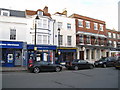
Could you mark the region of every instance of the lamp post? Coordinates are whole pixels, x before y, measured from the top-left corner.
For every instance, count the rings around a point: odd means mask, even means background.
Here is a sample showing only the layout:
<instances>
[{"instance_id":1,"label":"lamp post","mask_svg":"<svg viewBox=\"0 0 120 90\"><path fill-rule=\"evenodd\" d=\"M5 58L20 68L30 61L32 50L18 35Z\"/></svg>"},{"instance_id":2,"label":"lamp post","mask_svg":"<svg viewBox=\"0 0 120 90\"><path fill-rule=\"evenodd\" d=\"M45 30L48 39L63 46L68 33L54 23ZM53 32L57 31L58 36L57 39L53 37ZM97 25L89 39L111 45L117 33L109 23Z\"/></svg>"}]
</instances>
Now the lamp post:
<instances>
[{"instance_id":1,"label":"lamp post","mask_svg":"<svg viewBox=\"0 0 120 90\"><path fill-rule=\"evenodd\" d=\"M34 46L34 56L35 58L34 58L36 62L36 54L37 49L36 42L36 35L37 31L36 33L37 25L37 20L39 19L38 14L35 19L35 33Z\"/></svg>"},{"instance_id":2,"label":"lamp post","mask_svg":"<svg viewBox=\"0 0 120 90\"><path fill-rule=\"evenodd\" d=\"M60 63L60 53L61 55L60 48L60 28L58 28L58 50L59 48L58 53L58 63Z\"/></svg>"}]
</instances>

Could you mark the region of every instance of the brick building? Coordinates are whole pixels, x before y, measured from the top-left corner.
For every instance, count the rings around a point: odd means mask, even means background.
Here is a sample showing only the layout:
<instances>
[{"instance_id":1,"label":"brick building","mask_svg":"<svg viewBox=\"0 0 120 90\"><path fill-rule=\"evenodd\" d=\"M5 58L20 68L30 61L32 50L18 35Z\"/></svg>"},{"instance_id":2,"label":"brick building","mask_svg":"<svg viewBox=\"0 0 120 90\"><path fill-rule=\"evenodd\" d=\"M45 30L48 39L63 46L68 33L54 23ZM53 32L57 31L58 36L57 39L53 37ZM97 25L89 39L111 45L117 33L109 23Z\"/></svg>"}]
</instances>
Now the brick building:
<instances>
[{"instance_id":1,"label":"brick building","mask_svg":"<svg viewBox=\"0 0 120 90\"><path fill-rule=\"evenodd\" d=\"M69 17L77 19L76 20L76 36L77 56L78 59L82 59L87 60L93 62L96 60L100 59L98 58L109 56L108 53L109 55L109 48L107 46L107 35L106 24L105 22L101 20L95 19L88 17L76 14L74 14Z\"/></svg>"}]
</instances>

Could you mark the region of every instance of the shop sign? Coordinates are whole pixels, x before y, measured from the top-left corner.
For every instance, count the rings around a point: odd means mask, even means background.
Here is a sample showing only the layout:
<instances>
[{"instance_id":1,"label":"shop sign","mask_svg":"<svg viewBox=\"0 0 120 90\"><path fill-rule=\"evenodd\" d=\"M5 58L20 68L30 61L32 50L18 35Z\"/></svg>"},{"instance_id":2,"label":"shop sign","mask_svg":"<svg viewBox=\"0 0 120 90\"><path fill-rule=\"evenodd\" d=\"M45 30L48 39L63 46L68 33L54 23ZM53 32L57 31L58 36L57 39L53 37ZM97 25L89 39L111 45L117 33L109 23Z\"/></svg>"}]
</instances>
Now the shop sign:
<instances>
[{"instance_id":1,"label":"shop sign","mask_svg":"<svg viewBox=\"0 0 120 90\"><path fill-rule=\"evenodd\" d=\"M23 42L15 42L5 41L1 41L0 44L0 48L23 48Z\"/></svg>"}]
</instances>

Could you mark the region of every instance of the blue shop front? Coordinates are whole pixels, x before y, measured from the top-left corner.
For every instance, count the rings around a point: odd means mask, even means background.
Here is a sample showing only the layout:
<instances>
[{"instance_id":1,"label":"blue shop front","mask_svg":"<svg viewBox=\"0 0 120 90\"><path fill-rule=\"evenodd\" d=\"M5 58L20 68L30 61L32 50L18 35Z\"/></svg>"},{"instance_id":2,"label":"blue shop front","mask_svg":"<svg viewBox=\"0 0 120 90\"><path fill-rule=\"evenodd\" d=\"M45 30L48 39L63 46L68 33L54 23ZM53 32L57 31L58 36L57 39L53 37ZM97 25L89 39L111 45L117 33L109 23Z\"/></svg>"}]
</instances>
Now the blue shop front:
<instances>
[{"instance_id":1,"label":"blue shop front","mask_svg":"<svg viewBox=\"0 0 120 90\"><path fill-rule=\"evenodd\" d=\"M47 61L48 62L55 63L54 59L55 57L56 50L56 46L54 45L37 45L36 48L37 46L36 55L36 61ZM35 54L34 49L34 45L27 44L29 45L27 45L28 53L28 61L31 59L35 60L34 59L34 54L35 56L34 52Z\"/></svg>"},{"instance_id":2,"label":"blue shop front","mask_svg":"<svg viewBox=\"0 0 120 90\"><path fill-rule=\"evenodd\" d=\"M26 45L25 47L26 43L22 42L8 41L0 41L0 47L1 51L0 60L2 64L3 67L17 67L26 66L27 64L27 60L24 58L26 58L25 55L26 55L24 50L26 49Z\"/></svg>"}]
</instances>

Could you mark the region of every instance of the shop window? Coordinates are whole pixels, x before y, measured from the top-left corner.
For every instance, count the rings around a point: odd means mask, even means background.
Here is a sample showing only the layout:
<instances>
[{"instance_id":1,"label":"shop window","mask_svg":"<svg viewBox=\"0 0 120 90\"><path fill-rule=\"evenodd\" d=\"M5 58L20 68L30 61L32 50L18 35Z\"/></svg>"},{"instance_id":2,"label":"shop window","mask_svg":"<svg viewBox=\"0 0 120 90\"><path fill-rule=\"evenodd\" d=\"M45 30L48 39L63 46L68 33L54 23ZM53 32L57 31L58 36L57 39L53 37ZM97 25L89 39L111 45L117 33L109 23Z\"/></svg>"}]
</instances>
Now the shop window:
<instances>
[{"instance_id":1,"label":"shop window","mask_svg":"<svg viewBox=\"0 0 120 90\"><path fill-rule=\"evenodd\" d=\"M10 29L10 40L16 40L16 29Z\"/></svg>"}]
</instances>

